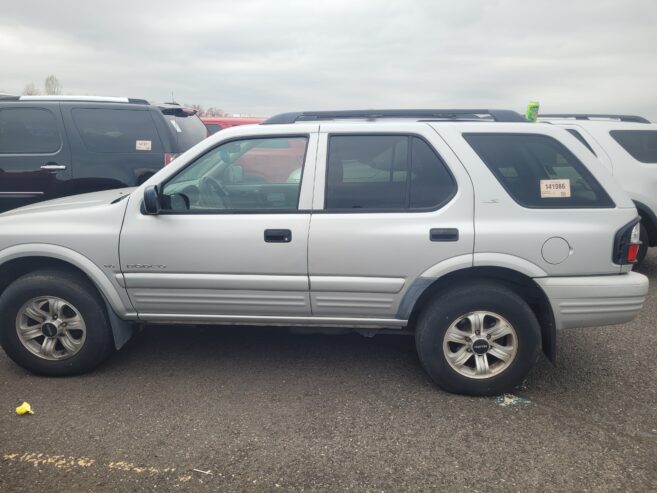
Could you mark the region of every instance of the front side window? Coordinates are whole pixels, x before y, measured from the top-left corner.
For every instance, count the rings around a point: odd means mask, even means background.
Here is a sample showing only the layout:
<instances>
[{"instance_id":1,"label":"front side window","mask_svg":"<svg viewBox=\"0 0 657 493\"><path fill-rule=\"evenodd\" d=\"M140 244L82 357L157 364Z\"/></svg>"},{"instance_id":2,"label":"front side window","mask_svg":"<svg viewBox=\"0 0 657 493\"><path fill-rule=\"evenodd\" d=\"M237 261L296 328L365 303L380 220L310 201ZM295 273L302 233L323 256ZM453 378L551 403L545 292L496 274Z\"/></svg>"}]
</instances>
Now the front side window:
<instances>
[{"instance_id":1,"label":"front side window","mask_svg":"<svg viewBox=\"0 0 657 493\"><path fill-rule=\"evenodd\" d=\"M334 211L347 210L394 210L392 211L435 209L450 199L456 191L456 184L444 163L431 147L422 138L406 135L347 135L330 137L327 165L327 174L325 198L325 209Z\"/></svg>"},{"instance_id":2,"label":"front side window","mask_svg":"<svg viewBox=\"0 0 657 493\"><path fill-rule=\"evenodd\" d=\"M657 163L657 130L614 130L609 133L628 153L637 160L644 163Z\"/></svg>"},{"instance_id":3,"label":"front side window","mask_svg":"<svg viewBox=\"0 0 657 493\"><path fill-rule=\"evenodd\" d=\"M105 109L77 108L72 110L72 117L86 148L90 151L100 153L139 153L164 152L153 120L149 111L121 109Z\"/></svg>"},{"instance_id":4,"label":"front side window","mask_svg":"<svg viewBox=\"0 0 657 493\"><path fill-rule=\"evenodd\" d=\"M289 137L253 138L233 141L222 144L206 153L184 169L164 185L162 192L163 203L165 210L180 212L185 211L203 212L241 210L257 211L262 210L297 210L301 183L301 179L307 144L307 137Z\"/></svg>"},{"instance_id":5,"label":"front side window","mask_svg":"<svg viewBox=\"0 0 657 493\"><path fill-rule=\"evenodd\" d=\"M0 154L50 154L55 153L61 148L61 139L54 115L46 109L28 108L7 108L0 111Z\"/></svg>"},{"instance_id":6,"label":"front side window","mask_svg":"<svg viewBox=\"0 0 657 493\"><path fill-rule=\"evenodd\" d=\"M481 133L462 135L514 200L525 207L536 208L586 208L613 207L614 203L590 172L565 146L555 139L544 135L530 134Z\"/></svg>"}]
</instances>

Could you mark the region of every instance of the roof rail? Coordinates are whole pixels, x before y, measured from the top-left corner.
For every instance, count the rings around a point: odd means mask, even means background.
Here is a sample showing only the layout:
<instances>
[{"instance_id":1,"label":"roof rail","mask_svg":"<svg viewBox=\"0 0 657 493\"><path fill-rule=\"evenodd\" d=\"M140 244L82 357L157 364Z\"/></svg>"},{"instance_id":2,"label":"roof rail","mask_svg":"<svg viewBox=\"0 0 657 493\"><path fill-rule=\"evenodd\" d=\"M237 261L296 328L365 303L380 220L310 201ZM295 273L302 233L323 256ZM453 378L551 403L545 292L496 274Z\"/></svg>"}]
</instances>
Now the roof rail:
<instances>
[{"instance_id":1,"label":"roof rail","mask_svg":"<svg viewBox=\"0 0 657 493\"><path fill-rule=\"evenodd\" d=\"M645 123L652 123L644 117L633 115L605 114L539 114L538 118L569 118L579 120L591 120L600 118L611 119L616 119L624 122Z\"/></svg>"},{"instance_id":2,"label":"roof rail","mask_svg":"<svg viewBox=\"0 0 657 493\"><path fill-rule=\"evenodd\" d=\"M354 110L332 111L317 111L282 113L269 118L262 124L286 124L304 121L305 122L345 119L364 119L371 120L383 118L412 118L425 121L442 120L492 121L505 122L527 122L525 117L516 112L508 110L462 109L390 109L386 110Z\"/></svg>"},{"instance_id":3,"label":"roof rail","mask_svg":"<svg viewBox=\"0 0 657 493\"><path fill-rule=\"evenodd\" d=\"M16 99L20 101L58 101L81 102L97 102L118 103L149 104L147 100L123 97L87 96L89 95L29 95L27 96L21 96Z\"/></svg>"}]
</instances>

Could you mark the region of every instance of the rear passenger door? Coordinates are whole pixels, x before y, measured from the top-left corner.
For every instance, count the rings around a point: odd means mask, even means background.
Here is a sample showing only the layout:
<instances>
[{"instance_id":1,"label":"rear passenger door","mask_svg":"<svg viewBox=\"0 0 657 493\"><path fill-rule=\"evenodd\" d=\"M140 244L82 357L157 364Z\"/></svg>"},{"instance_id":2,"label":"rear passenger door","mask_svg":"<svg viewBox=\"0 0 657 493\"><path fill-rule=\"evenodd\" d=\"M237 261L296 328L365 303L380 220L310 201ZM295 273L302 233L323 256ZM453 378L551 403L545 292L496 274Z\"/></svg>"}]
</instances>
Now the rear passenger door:
<instances>
[{"instance_id":1,"label":"rear passenger door","mask_svg":"<svg viewBox=\"0 0 657 493\"><path fill-rule=\"evenodd\" d=\"M314 316L339 316L390 319L407 317L399 309L401 301L415 279L445 260L471 266L473 247L473 192L469 177L456 157L433 130L424 124L322 124L309 241L309 269L312 311Z\"/></svg>"},{"instance_id":2,"label":"rear passenger door","mask_svg":"<svg viewBox=\"0 0 657 493\"><path fill-rule=\"evenodd\" d=\"M70 155L64 132L60 110L57 104L43 106L22 102L4 103L0 108L0 212L57 196L62 185L70 177Z\"/></svg>"},{"instance_id":3,"label":"rear passenger door","mask_svg":"<svg viewBox=\"0 0 657 493\"><path fill-rule=\"evenodd\" d=\"M91 191L139 185L164 165L164 146L156 128L152 114L148 107L128 104L123 106L81 103L62 103L63 116L68 128L72 149L72 182L68 194L82 193Z\"/></svg>"}]
</instances>

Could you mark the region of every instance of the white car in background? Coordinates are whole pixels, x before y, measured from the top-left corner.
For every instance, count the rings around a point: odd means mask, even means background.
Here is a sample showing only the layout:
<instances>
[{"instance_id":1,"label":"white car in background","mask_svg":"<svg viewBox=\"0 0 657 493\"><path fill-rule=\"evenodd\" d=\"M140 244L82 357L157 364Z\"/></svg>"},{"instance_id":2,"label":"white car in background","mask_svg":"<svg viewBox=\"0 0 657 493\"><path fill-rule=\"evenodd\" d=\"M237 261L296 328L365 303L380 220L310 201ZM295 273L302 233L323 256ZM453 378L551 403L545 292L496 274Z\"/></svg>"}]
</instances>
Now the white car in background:
<instances>
[{"instance_id":1,"label":"white car in background","mask_svg":"<svg viewBox=\"0 0 657 493\"><path fill-rule=\"evenodd\" d=\"M610 172L634 202L641 217L641 244L637 260L637 265L643 260L649 247L657 246L657 125L640 116L596 114L545 114L539 116L539 121L551 123L565 128L592 152Z\"/></svg>"}]
</instances>

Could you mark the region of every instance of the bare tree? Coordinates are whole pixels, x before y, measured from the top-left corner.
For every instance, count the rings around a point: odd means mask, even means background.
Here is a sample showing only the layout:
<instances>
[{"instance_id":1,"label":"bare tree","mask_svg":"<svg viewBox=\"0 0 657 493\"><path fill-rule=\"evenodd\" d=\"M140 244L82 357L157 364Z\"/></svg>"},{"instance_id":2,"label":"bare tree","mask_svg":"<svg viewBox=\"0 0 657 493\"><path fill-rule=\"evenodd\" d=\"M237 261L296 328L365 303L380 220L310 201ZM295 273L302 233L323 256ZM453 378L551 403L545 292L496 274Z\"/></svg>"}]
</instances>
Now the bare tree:
<instances>
[{"instance_id":1,"label":"bare tree","mask_svg":"<svg viewBox=\"0 0 657 493\"><path fill-rule=\"evenodd\" d=\"M59 81L54 74L50 74L45 80L45 94L50 95L57 95L61 94L62 87Z\"/></svg>"},{"instance_id":2,"label":"bare tree","mask_svg":"<svg viewBox=\"0 0 657 493\"><path fill-rule=\"evenodd\" d=\"M225 116L225 112L221 109L215 107L211 107L206 110L204 117L205 116L214 117L218 117Z\"/></svg>"},{"instance_id":3,"label":"bare tree","mask_svg":"<svg viewBox=\"0 0 657 493\"><path fill-rule=\"evenodd\" d=\"M199 116L201 116L205 114L205 111L201 105L195 104L191 104L193 105L185 105L183 106L187 106L196 111Z\"/></svg>"},{"instance_id":4,"label":"bare tree","mask_svg":"<svg viewBox=\"0 0 657 493\"><path fill-rule=\"evenodd\" d=\"M26 84L23 90L23 95L37 95L39 94L39 90L36 85L32 82L28 82L30 83Z\"/></svg>"}]
</instances>

